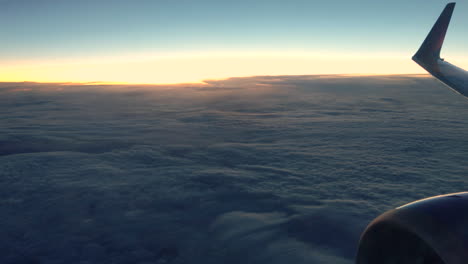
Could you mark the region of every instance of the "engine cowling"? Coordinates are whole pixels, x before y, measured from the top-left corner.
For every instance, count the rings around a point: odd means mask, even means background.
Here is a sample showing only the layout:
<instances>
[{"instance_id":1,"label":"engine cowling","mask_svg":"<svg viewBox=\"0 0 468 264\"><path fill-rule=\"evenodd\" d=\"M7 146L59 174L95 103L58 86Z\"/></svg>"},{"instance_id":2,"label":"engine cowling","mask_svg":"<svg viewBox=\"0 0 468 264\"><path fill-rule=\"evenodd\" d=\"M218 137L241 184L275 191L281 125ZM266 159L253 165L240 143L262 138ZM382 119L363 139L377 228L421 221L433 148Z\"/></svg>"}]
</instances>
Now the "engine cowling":
<instances>
[{"instance_id":1,"label":"engine cowling","mask_svg":"<svg viewBox=\"0 0 468 264\"><path fill-rule=\"evenodd\" d=\"M468 192L463 192L432 197L410 203L384 213L371 222L361 236L356 260L356 264L468 264Z\"/></svg>"}]
</instances>

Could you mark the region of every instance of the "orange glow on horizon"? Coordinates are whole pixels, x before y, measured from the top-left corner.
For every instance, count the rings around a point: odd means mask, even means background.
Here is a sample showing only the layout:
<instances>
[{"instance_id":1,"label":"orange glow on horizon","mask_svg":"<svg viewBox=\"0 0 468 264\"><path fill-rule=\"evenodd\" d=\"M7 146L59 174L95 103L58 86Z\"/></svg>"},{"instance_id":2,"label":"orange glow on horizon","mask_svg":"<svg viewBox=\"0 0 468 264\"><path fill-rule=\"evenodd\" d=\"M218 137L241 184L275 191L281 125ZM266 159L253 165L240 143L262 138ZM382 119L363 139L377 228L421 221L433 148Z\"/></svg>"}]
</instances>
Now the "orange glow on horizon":
<instances>
[{"instance_id":1,"label":"orange glow on horizon","mask_svg":"<svg viewBox=\"0 0 468 264\"><path fill-rule=\"evenodd\" d=\"M159 55L113 58L100 58L77 61L71 61L12 62L0 64L0 82L21 82L25 81L67 83L100 83L115 84L119 83L154 84L201 83L206 80L265 75L307 75L330 74L367 75L409 74L427 73L405 55L336 55L301 53L242 53L218 54L189 54L157 56ZM458 61L467 65L468 60Z\"/></svg>"}]
</instances>

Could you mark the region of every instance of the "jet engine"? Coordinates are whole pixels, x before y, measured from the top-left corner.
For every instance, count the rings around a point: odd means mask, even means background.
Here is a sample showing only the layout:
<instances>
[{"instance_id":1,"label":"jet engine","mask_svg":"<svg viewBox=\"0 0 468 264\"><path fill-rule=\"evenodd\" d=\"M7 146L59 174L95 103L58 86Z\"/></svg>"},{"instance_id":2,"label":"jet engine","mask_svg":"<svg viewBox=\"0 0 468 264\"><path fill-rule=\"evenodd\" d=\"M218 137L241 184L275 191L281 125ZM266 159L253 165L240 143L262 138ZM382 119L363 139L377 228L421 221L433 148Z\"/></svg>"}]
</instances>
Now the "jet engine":
<instances>
[{"instance_id":1,"label":"jet engine","mask_svg":"<svg viewBox=\"0 0 468 264\"><path fill-rule=\"evenodd\" d=\"M357 257L355 264L468 264L468 192L463 192L432 197L407 204L384 213L369 224L361 237Z\"/></svg>"}]
</instances>

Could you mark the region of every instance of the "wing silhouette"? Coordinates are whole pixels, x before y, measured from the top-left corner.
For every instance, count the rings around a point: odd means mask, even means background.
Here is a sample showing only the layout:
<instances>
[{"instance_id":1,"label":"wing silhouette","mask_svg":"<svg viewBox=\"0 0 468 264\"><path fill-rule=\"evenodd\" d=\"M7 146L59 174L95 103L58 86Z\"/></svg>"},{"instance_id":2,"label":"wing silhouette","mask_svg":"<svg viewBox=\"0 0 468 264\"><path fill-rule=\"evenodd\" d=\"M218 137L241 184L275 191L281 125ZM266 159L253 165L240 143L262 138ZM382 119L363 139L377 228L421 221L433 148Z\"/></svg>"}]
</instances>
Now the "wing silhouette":
<instances>
[{"instance_id":1,"label":"wing silhouette","mask_svg":"<svg viewBox=\"0 0 468 264\"><path fill-rule=\"evenodd\" d=\"M419 49L413 57L412 59L431 74L433 76L452 89L456 92L468 98L468 72L440 58L440 53L451 18L455 7L455 3L449 3L445 8L431 30Z\"/></svg>"}]
</instances>

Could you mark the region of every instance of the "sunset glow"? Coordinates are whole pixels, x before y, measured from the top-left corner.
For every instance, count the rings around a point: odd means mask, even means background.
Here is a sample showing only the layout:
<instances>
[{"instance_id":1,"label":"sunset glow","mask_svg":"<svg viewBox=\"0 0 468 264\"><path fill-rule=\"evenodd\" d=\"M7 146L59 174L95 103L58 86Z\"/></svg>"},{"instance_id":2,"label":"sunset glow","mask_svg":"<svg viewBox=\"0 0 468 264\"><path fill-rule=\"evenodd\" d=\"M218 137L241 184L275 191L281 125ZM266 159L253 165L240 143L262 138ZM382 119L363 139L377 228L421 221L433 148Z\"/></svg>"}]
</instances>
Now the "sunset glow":
<instances>
[{"instance_id":1,"label":"sunset glow","mask_svg":"<svg viewBox=\"0 0 468 264\"><path fill-rule=\"evenodd\" d=\"M266 75L297 75L320 74L400 74L425 73L419 67L408 59L408 55L376 55L372 56L315 54L307 53L283 53L272 53L193 54L171 55L156 55L75 60L49 61L41 62L37 61L9 63L0 64L0 81L7 82L33 81L40 82L79 82L130 83L174 83L201 82L208 79L221 79L231 77L236 77Z\"/></svg>"},{"instance_id":2,"label":"sunset glow","mask_svg":"<svg viewBox=\"0 0 468 264\"><path fill-rule=\"evenodd\" d=\"M41 1L3 1L0 10L0 22L3 40L0 44L0 82L63 82L148 83L152 84L198 82L208 79L221 79L233 77L268 75L358 74L362 75L385 74L417 74L425 72L410 59L440 11L440 5L422 5L417 2L385 2L365 1L358 4L347 1L332 2L316 1L227 1L158 1L142 0L137 3L119 0L113 1L97 0L69 1L45 0ZM443 54L450 61L461 67L468 65L468 53L465 47L467 22L460 16L456 16L449 37L445 42ZM464 14L468 7L461 4L457 12Z\"/></svg>"}]
</instances>

